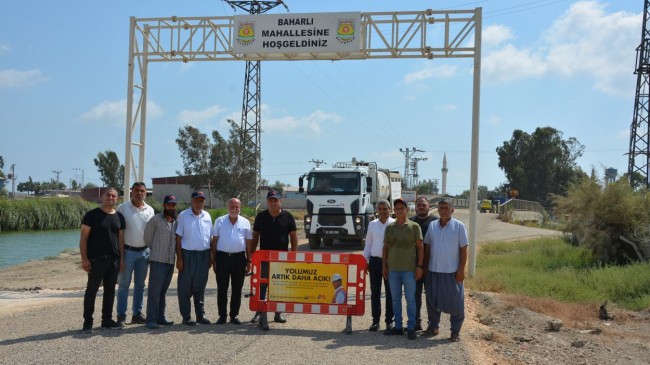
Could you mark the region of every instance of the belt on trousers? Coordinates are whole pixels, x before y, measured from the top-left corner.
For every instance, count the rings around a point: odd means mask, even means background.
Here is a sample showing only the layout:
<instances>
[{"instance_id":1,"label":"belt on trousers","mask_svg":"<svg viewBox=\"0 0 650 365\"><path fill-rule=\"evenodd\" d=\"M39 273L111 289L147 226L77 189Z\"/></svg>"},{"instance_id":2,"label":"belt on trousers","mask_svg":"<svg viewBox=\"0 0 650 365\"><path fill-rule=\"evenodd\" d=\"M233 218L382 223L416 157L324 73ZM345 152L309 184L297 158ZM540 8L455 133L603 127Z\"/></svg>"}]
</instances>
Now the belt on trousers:
<instances>
[{"instance_id":1,"label":"belt on trousers","mask_svg":"<svg viewBox=\"0 0 650 365\"><path fill-rule=\"evenodd\" d=\"M126 250L137 251L142 251L146 249L147 247L148 246L139 247L135 247L127 245L124 245L124 247Z\"/></svg>"},{"instance_id":2,"label":"belt on trousers","mask_svg":"<svg viewBox=\"0 0 650 365\"><path fill-rule=\"evenodd\" d=\"M225 255L230 256L236 256L245 254L245 251L235 252L229 252L221 251L217 251L217 254Z\"/></svg>"}]
</instances>

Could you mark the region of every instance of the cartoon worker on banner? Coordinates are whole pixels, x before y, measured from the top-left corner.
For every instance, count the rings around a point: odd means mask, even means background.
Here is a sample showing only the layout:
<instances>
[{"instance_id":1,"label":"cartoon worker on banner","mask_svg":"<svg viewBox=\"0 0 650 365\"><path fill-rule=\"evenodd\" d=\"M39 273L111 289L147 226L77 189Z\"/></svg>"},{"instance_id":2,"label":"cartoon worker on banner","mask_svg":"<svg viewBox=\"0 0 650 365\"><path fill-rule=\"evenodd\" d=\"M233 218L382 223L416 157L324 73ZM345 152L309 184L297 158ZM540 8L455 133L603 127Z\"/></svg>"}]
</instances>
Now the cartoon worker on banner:
<instances>
[{"instance_id":1,"label":"cartoon worker on banner","mask_svg":"<svg viewBox=\"0 0 650 365\"><path fill-rule=\"evenodd\" d=\"M337 273L332 276L332 284L334 288L334 293L332 301L333 304L346 304L346 296L345 289L342 283L342 276Z\"/></svg>"}]
</instances>

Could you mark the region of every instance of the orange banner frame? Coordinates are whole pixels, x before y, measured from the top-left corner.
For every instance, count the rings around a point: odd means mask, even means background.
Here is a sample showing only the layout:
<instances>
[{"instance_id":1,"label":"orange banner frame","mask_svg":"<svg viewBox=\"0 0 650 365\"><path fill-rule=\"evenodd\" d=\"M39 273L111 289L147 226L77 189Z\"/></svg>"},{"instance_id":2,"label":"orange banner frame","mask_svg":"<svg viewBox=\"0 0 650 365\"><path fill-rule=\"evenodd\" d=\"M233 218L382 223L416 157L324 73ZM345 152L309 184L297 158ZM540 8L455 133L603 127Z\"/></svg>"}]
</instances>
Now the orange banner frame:
<instances>
[{"instance_id":1,"label":"orange banner frame","mask_svg":"<svg viewBox=\"0 0 650 365\"><path fill-rule=\"evenodd\" d=\"M364 315L365 310L366 276L367 265L364 257L359 254L320 252L290 251L279 251L259 250L253 254L251 262L250 295L249 307L251 311L260 312L277 312L307 314L314 314L360 316ZM348 301L344 304L285 302L266 300L260 300L260 285L269 285L269 277L262 277L262 266L265 262L270 264L274 262L293 263L344 264L348 269L347 282L345 286L347 290Z\"/></svg>"}]
</instances>

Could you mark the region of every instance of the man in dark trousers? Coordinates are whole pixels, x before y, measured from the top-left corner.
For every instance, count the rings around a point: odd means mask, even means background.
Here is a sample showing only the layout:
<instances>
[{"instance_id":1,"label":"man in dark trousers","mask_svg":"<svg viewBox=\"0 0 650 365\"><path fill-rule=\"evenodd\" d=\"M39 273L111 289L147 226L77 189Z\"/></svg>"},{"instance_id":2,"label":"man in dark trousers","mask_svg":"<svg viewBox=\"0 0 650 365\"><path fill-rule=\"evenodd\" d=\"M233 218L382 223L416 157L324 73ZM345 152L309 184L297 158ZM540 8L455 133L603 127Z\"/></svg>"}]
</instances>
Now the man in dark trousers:
<instances>
[{"instance_id":1,"label":"man in dark trousers","mask_svg":"<svg viewBox=\"0 0 650 365\"><path fill-rule=\"evenodd\" d=\"M422 236L425 237L430 223L438 219L438 218L430 214L430 204L427 198L423 196L421 196L416 199L416 215L408 219L416 223L420 226L422 232ZM426 275L423 275L423 277L416 281L416 323L415 330L420 331L423 329L421 323L422 294ZM424 259L425 269L428 262L429 248L426 242L424 242ZM431 315L427 311L428 321L431 319Z\"/></svg>"},{"instance_id":2,"label":"man in dark trousers","mask_svg":"<svg viewBox=\"0 0 650 365\"><path fill-rule=\"evenodd\" d=\"M163 211L150 219L145 227L144 236L145 243L150 250L150 269L147 305L146 309L147 315L146 326L151 329L156 329L160 325L170 326L175 323L172 321L168 321L165 316L166 302L166 294L172 279L174 271L175 256L176 207L176 201L174 195L166 195L163 201Z\"/></svg>"},{"instance_id":3,"label":"man in dark trousers","mask_svg":"<svg viewBox=\"0 0 650 365\"><path fill-rule=\"evenodd\" d=\"M289 243L291 244L290 251L296 251L298 246L298 240L296 223L294 217L288 212L281 209L281 196L279 192L272 190L267 193L267 209L260 212L256 216L253 228L253 237L250 250L251 254L255 252L259 241L261 250L270 250L289 251ZM251 321L253 323L259 323L260 328L265 331L269 330L266 312L257 312ZM274 322L281 323L286 323L286 318L280 313L275 313ZM268 263L262 263L261 272L262 277L268 276L269 270ZM260 289L260 300L266 299L267 285L263 284Z\"/></svg>"},{"instance_id":4,"label":"man in dark trousers","mask_svg":"<svg viewBox=\"0 0 650 365\"><path fill-rule=\"evenodd\" d=\"M112 312L115 295L115 288L120 267L119 245L124 239L125 220L121 213L117 212L115 208L119 192L114 188L107 188L102 195L102 205L86 213L83 218L81 226L80 245L81 264L84 271L88 273L87 287L84 296L84 309L83 314L84 320L82 332L90 334L93 330L93 316L96 296L101 283L104 288L102 307L102 316L101 327L109 329L120 329L124 326L112 320Z\"/></svg>"},{"instance_id":5,"label":"man in dark trousers","mask_svg":"<svg viewBox=\"0 0 650 365\"><path fill-rule=\"evenodd\" d=\"M228 213L216 219L213 227L212 234L211 250L214 262L213 267L216 276L217 286L217 300L219 317L215 324L220 325L227 322L228 287L232 283L230 306L230 322L237 325L242 324L238 317L241 304L242 290L246 272L250 271L250 255L249 248L252 237L250 222L240 215L241 209L241 201L236 198L231 198L228 203Z\"/></svg>"},{"instance_id":6,"label":"man in dark trousers","mask_svg":"<svg viewBox=\"0 0 650 365\"><path fill-rule=\"evenodd\" d=\"M195 327L198 323L207 325L211 323L205 316L205 290L207 283L209 271L212 264L210 249L211 240L212 222L210 214L203 209L205 200L204 192L198 191L192 193L191 207L180 213L177 221L176 236L176 250L177 260L176 265L179 272L177 290L180 310L183 324ZM191 298L193 298L196 317L196 321L191 320Z\"/></svg>"}]
</instances>

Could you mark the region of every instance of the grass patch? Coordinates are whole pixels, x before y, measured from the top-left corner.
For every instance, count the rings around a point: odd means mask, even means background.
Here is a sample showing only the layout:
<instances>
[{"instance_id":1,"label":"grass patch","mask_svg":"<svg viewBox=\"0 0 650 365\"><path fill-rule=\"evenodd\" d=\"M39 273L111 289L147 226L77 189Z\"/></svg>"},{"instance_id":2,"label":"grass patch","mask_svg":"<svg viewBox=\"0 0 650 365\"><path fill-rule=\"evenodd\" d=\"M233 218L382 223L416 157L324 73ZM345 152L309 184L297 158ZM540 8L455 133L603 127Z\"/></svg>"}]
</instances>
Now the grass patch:
<instances>
[{"instance_id":1,"label":"grass patch","mask_svg":"<svg viewBox=\"0 0 650 365\"><path fill-rule=\"evenodd\" d=\"M591 303L609 301L625 308L638 311L650 308L650 264L636 263L623 266L602 266L592 253L587 248L573 247L561 239L551 238L543 238L534 240L512 243L497 243L481 246L477 258L477 275L467 280L467 286L475 290L517 294L541 298L549 298L570 303Z\"/></svg>"}]
</instances>

